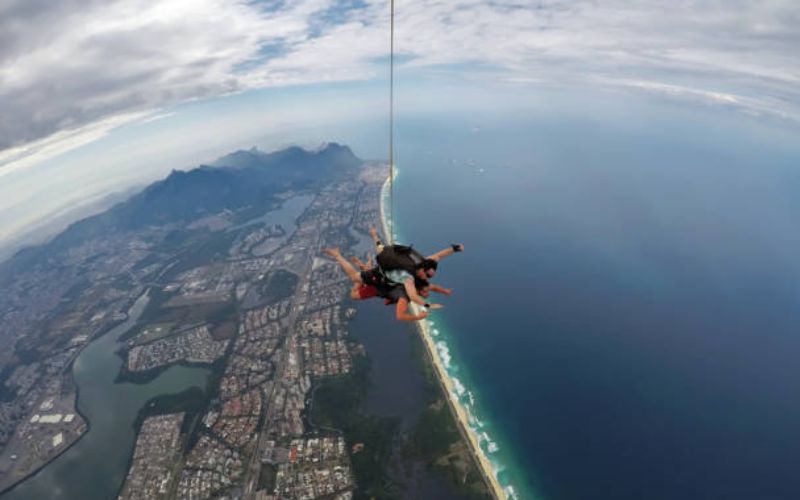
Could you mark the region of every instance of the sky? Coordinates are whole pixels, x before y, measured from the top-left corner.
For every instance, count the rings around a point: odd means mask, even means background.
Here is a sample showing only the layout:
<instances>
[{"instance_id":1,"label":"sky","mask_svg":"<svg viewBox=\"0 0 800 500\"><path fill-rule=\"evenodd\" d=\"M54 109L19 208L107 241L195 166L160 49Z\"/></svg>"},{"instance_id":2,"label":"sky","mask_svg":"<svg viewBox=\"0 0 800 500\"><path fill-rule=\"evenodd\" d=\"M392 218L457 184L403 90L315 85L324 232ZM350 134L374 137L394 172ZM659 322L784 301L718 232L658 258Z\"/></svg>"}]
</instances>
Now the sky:
<instances>
[{"instance_id":1,"label":"sky","mask_svg":"<svg viewBox=\"0 0 800 500\"><path fill-rule=\"evenodd\" d=\"M337 130L344 117L351 122L378 120L386 113L386 84L390 2L367 0L293 0L277 1L199 0L0 0L0 248L38 227L42 221L130 186L145 184L175 168L187 168L244 145L280 146L282 142L323 139L308 130ZM397 74L405 113L438 107L507 110L533 109L553 90L638 96L712 109L793 129L800 125L800 4L795 0L741 1L538 1L396 0Z\"/></svg>"}]
</instances>

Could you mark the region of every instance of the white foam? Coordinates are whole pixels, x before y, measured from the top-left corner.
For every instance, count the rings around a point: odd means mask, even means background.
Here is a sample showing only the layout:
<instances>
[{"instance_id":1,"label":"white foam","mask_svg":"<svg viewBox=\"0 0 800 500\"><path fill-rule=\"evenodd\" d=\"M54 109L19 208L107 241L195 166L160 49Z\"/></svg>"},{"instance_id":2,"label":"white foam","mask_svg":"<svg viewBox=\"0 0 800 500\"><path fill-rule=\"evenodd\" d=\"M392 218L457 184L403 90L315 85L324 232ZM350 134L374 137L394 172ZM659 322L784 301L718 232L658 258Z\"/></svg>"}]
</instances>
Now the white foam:
<instances>
[{"instance_id":1,"label":"white foam","mask_svg":"<svg viewBox=\"0 0 800 500\"><path fill-rule=\"evenodd\" d=\"M451 377L451 379L453 383L454 388L459 397L463 395L466 390L465 388L459 379L455 377Z\"/></svg>"},{"instance_id":2,"label":"white foam","mask_svg":"<svg viewBox=\"0 0 800 500\"><path fill-rule=\"evenodd\" d=\"M493 441L487 432L484 431L479 434L480 438L480 441L486 443L487 447L487 453L493 454L499 451L499 447L496 442Z\"/></svg>"},{"instance_id":3,"label":"white foam","mask_svg":"<svg viewBox=\"0 0 800 500\"><path fill-rule=\"evenodd\" d=\"M505 492L508 499L517 499L516 493L513 487L514 486L509 485L504 488L504 492Z\"/></svg>"},{"instance_id":4,"label":"white foam","mask_svg":"<svg viewBox=\"0 0 800 500\"><path fill-rule=\"evenodd\" d=\"M435 344L437 348L438 353L443 365L449 369L451 362L451 358L448 347L444 342L440 341Z\"/></svg>"},{"instance_id":5,"label":"white foam","mask_svg":"<svg viewBox=\"0 0 800 500\"><path fill-rule=\"evenodd\" d=\"M487 432L479 432L486 425L473 413L472 409L476 404L475 397L471 391L467 391L459 379L452 376L451 367L452 358L447 344L441 340L434 343L435 351L445 369L445 374L452 382L453 390L448 395L454 405L461 406L466 412L469 424L466 429L482 443L486 442L487 452L481 446L475 451L483 456L489 464L492 475L500 481L499 476L506 468L498 462L496 453L499 449L498 445L491 439ZM387 179L382 188L381 199L381 216L383 220L383 228L385 232L393 235L395 240L397 239L394 224L386 219L389 199L389 188L390 184ZM502 485L506 498L510 500L518 500L517 493L511 485ZM426 320L425 325L431 337L439 337L441 332L437 329L433 328L436 323L432 320ZM395 179L398 173L395 168ZM460 397L466 394L466 398Z\"/></svg>"}]
</instances>

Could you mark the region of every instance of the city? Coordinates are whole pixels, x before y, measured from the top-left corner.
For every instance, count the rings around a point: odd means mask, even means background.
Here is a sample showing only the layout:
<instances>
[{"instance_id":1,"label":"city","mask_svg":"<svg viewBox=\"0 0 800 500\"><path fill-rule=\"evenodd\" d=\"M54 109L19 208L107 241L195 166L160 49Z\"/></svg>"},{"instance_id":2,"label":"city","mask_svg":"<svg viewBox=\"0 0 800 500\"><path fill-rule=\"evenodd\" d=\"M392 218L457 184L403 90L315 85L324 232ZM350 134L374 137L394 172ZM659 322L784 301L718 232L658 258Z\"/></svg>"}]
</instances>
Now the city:
<instances>
[{"instance_id":1,"label":"city","mask_svg":"<svg viewBox=\"0 0 800 500\"><path fill-rule=\"evenodd\" d=\"M364 171L365 184L339 183L322 190L297 221L297 228L276 251L259 257L245 250L258 248L262 241L275 237L273 232L256 229L230 248L226 282L212 265L182 274L183 281L171 283L163 288L178 292L179 300L225 300L233 292L240 304L252 306L239 312L237 333L227 353L216 397L204 415L197 442L189 448L176 476L164 470L159 486L167 495L193 499L207 498L240 488L243 498L351 498L354 479L344 438L337 434L319 436L319 431L310 427L305 417L309 393L317 380L350 372L353 356L363 355L363 349L347 337L347 311L341 306L349 284L333 263L319 257L322 247L348 245L346 229L353 223L355 212L364 222L378 218L378 194L384 171L377 165ZM206 324L189 331L132 347L128 354L128 370L149 369L165 363L188 360L187 344L206 353L208 363L223 347L209 336ZM130 498L145 498L146 481L136 481L136 467L132 467L124 487ZM291 273L295 279L281 279L281 284L291 290L262 290L259 283L278 273ZM174 307L175 297L165 301L165 307ZM165 441L171 429L163 428ZM140 432L139 441L150 439Z\"/></svg>"},{"instance_id":2,"label":"city","mask_svg":"<svg viewBox=\"0 0 800 500\"><path fill-rule=\"evenodd\" d=\"M232 238L232 213L222 212L192 224L216 229L215 237L226 242L225 252L203 256L192 268L163 248L164 237L181 225L150 226L134 232L136 237L92 239L69 250L69 274L59 276L34 266L17 277L18 294L1 312L6 325L27 326L31 335L19 335L18 346L33 345L38 353L53 352L39 361L10 363L15 366L5 379L5 388L18 396L0 405L0 437L5 445L0 453L1 487L7 487L42 466L86 432L87 424L75 409L76 393L70 382L69 368L82 347L126 318L127 307L148 288L155 297L119 353L125 359L120 376L147 376L173 364L214 365L219 375L203 413L194 424L185 411L146 417L140 425L129 471L119 494L119 498L208 498L225 494L247 498L351 498L355 483L347 444L336 429L315 429L307 419L309 398L317 381L351 372L354 358L364 354L363 347L348 337L347 322L354 312L343 305L350 284L333 262L321 257L321 248L332 246L348 247L353 244L352 230L364 233L367 227L378 223L380 187L386 176L385 164L366 164L359 170L359 183L345 178L314 193L288 192L283 195L285 203L304 195L307 203L297 215L295 227L261 222L241 223ZM31 328L36 319L53 327L45 331ZM37 294L42 300L24 301L25 294ZM46 280L50 286L31 289Z\"/></svg>"}]
</instances>

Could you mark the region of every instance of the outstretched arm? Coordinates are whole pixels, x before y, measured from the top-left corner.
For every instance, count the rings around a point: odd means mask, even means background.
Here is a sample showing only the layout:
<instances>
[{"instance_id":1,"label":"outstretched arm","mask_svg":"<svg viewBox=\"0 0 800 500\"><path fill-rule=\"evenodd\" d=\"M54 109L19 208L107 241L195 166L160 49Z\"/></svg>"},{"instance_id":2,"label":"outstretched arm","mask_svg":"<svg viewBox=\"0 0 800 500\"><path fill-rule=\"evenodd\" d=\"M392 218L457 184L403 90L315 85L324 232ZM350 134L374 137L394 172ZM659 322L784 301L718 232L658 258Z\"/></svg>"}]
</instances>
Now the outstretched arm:
<instances>
[{"instance_id":1,"label":"outstretched arm","mask_svg":"<svg viewBox=\"0 0 800 500\"><path fill-rule=\"evenodd\" d=\"M384 245L379 236L376 228L372 227L371 229L370 227L370 235L372 238L376 248L377 253L381 253L383 251Z\"/></svg>"},{"instance_id":2,"label":"outstretched arm","mask_svg":"<svg viewBox=\"0 0 800 500\"><path fill-rule=\"evenodd\" d=\"M409 308L409 303L404 297L398 300L396 307L396 319L400 321L415 321L423 319L427 317L429 312L423 311L418 314L410 314L408 310Z\"/></svg>"},{"instance_id":3,"label":"outstretched arm","mask_svg":"<svg viewBox=\"0 0 800 500\"><path fill-rule=\"evenodd\" d=\"M454 253L461 252L465 249L463 244L454 244L449 247L427 257L437 262L440 260L453 254Z\"/></svg>"},{"instance_id":4,"label":"outstretched arm","mask_svg":"<svg viewBox=\"0 0 800 500\"><path fill-rule=\"evenodd\" d=\"M424 298L420 296L414 284L414 280L410 278L403 283L406 294L412 302L431 310L440 309L444 307L442 304L432 303L426 302Z\"/></svg>"},{"instance_id":5,"label":"outstretched arm","mask_svg":"<svg viewBox=\"0 0 800 500\"><path fill-rule=\"evenodd\" d=\"M429 290L434 292L443 294L448 296L452 294L452 289L447 288L434 284L431 283L429 286Z\"/></svg>"},{"instance_id":6,"label":"outstretched arm","mask_svg":"<svg viewBox=\"0 0 800 500\"><path fill-rule=\"evenodd\" d=\"M411 301L419 305L424 306L426 303L424 299L420 296L415 286L413 278L410 278L403 282L403 285L407 295Z\"/></svg>"}]
</instances>

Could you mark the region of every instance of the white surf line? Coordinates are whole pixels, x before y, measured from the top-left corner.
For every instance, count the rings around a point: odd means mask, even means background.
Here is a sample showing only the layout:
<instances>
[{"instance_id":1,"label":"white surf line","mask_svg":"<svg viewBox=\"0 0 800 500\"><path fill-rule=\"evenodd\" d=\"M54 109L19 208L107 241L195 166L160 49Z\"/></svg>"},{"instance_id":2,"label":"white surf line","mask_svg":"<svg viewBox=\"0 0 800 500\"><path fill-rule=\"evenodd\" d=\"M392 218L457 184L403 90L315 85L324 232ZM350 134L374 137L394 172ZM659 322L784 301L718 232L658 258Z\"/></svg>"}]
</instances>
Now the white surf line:
<instances>
[{"instance_id":1,"label":"white surf line","mask_svg":"<svg viewBox=\"0 0 800 500\"><path fill-rule=\"evenodd\" d=\"M457 422L461 434L466 440L484 478L489 485L494 498L502 500L509 500L513 498L513 488L509 487L505 489L500 484L492 464L481 448L479 440L480 436L469 425L470 419L467 411L459 400L456 388L447 371L431 334L427 319L415 322L426 347L438 379L448 397L446 398ZM380 212L382 227L385 235L393 242L395 236L390 230L390 225L386 217L385 202L391 180L388 176L382 187L380 197ZM411 308L415 314L419 314L419 307L412 303ZM395 166L395 179L397 176L397 170Z\"/></svg>"}]
</instances>

